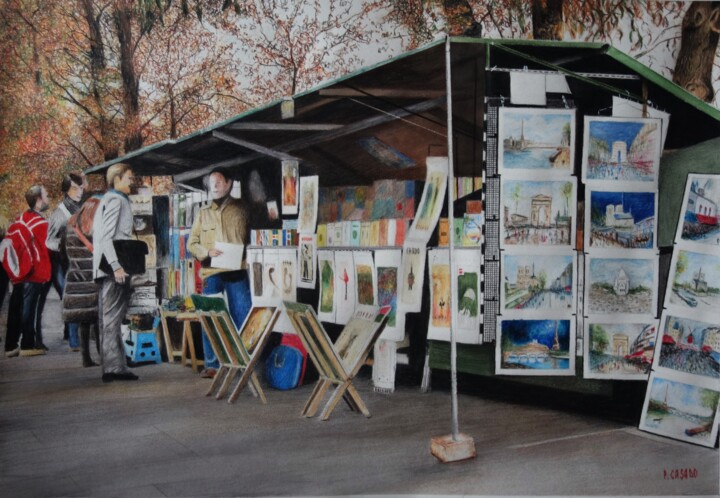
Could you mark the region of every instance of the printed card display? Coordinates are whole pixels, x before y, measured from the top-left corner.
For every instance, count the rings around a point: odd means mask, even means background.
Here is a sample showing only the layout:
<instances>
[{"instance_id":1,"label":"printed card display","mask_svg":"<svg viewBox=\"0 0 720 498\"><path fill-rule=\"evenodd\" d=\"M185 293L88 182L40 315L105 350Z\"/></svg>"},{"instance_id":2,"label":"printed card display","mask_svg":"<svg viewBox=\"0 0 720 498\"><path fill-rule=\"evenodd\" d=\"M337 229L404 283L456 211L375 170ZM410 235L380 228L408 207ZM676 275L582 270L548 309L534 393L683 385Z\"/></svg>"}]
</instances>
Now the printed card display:
<instances>
[{"instance_id":1,"label":"printed card display","mask_svg":"<svg viewBox=\"0 0 720 498\"><path fill-rule=\"evenodd\" d=\"M390 306L390 311L388 315L388 321L380 337L385 340L400 341L404 339L405 331L404 322L405 314L398 312L398 292L400 273L400 269L402 258L402 251L398 249L376 250L375 253L376 290L377 304L381 307L386 306Z\"/></svg>"},{"instance_id":2,"label":"printed card display","mask_svg":"<svg viewBox=\"0 0 720 498\"><path fill-rule=\"evenodd\" d=\"M334 252L327 250L319 250L317 253L319 285L319 293L318 316L320 320L328 322L335 322L335 271Z\"/></svg>"},{"instance_id":3,"label":"printed card display","mask_svg":"<svg viewBox=\"0 0 720 498\"><path fill-rule=\"evenodd\" d=\"M644 380L648 378L654 355L657 332L657 321L634 322L622 317L611 316L602 318L590 317L585 321L584 360L584 378L628 380Z\"/></svg>"},{"instance_id":4,"label":"printed card display","mask_svg":"<svg viewBox=\"0 0 720 498\"><path fill-rule=\"evenodd\" d=\"M300 178L299 214L298 219L298 233L314 233L317 219L318 204L319 176L306 176Z\"/></svg>"},{"instance_id":5,"label":"printed card display","mask_svg":"<svg viewBox=\"0 0 720 498\"><path fill-rule=\"evenodd\" d=\"M377 303L377 299L375 291L375 273L373 255L371 251L354 251L353 256L355 271L355 276L357 284L357 305L375 306Z\"/></svg>"},{"instance_id":6,"label":"printed card display","mask_svg":"<svg viewBox=\"0 0 720 498\"><path fill-rule=\"evenodd\" d=\"M415 217L406 238L415 241L421 241L427 244L434 230L443 207L446 196L448 172L448 157L427 157L426 163L427 167L426 179L420 203L417 210Z\"/></svg>"},{"instance_id":7,"label":"printed card display","mask_svg":"<svg viewBox=\"0 0 720 498\"><path fill-rule=\"evenodd\" d=\"M545 246L573 248L575 239L576 177L571 177L562 180L544 181L525 180L502 177L501 182L501 200L502 206L501 241L502 247L515 246Z\"/></svg>"},{"instance_id":8,"label":"printed card display","mask_svg":"<svg viewBox=\"0 0 720 498\"><path fill-rule=\"evenodd\" d=\"M317 249L316 242L316 234L302 234L299 236L298 255L298 266L299 270L298 283L298 287L305 288L314 289L316 281L316 253Z\"/></svg>"},{"instance_id":9,"label":"printed card display","mask_svg":"<svg viewBox=\"0 0 720 498\"><path fill-rule=\"evenodd\" d=\"M575 111L559 109L513 108L501 108L499 112L498 167L500 172L542 172L546 178L571 175L574 167L575 147Z\"/></svg>"},{"instance_id":10,"label":"printed card display","mask_svg":"<svg viewBox=\"0 0 720 498\"><path fill-rule=\"evenodd\" d=\"M585 293L585 306L586 314L639 314L656 317L657 285L657 259L653 256L630 256L627 251L622 251L620 257L595 257L589 254L586 260Z\"/></svg>"},{"instance_id":11,"label":"printed card display","mask_svg":"<svg viewBox=\"0 0 720 498\"><path fill-rule=\"evenodd\" d=\"M716 246L720 248L720 224L718 210L720 202L720 175L711 175L689 174L686 185L685 195L681 209L676 238L678 242L685 242L688 247Z\"/></svg>"},{"instance_id":12,"label":"printed card display","mask_svg":"<svg viewBox=\"0 0 720 498\"><path fill-rule=\"evenodd\" d=\"M585 217L587 229L585 233L585 249L592 251L606 249L655 249L657 237L657 197L655 191L637 191L629 189L615 190L604 190L587 189Z\"/></svg>"},{"instance_id":13,"label":"printed card display","mask_svg":"<svg viewBox=\"0 0 720 498\"><path fill-rule=\"evenodd\" d=\"M299 168L298 161L290 160L282 161L282 211L283 215L293 215L298 213L298 190Z\"/></svg>"},{"instance_id":14,"label":"printed card display","mask_svg":"<svg viewBox=\"0 0 720 498\"><path fill-rule=\"evenodd\" d=\"M576 272L575 268L576 260L574 253L563 254L530 254L526 253L516 254L509 249L503 252L501 270L501 310L528 311L550 311L563 312L569 314L574 311L576 302L575 283Z\"/></svg>"},{"instance_id":15,"label":"printed card display","mask_svg":"<svg viewBox=\"0 0 720 498\"><path fill-rule=\"evenodd\" d=\"M661 132L661 120L653 118L585 117L584 130L582 168L582 181L605 180L621 180L633 182L647 182L651 184L657 184L662 137Z\"/></svg>"},{"instance_id":16,"label":"printed card display","mask_svg":"<svg viewBox=\"0 0 720 498\"><path fill-rule=\"evenodd\" d=\"M421 310L422 294L425 270L426 250L425 243L421 242L414 242L406 240L403 246L400 286L399 289L399 310L402 312L418 312Z\"/></svg>"},{"instance_id":17,"label":"printed card display","mask_svg":"<svg viewBox=\"0 0 720 498\"><path fill-rule=\"evenodd\" d=\"M573 319L538 318L534 319L520 319L499 317L496 344L496 375L553 376L563 375L570 376L575 374L575 331Z\"/></svg>"},{"instance_id":18,"label":"printed card display","mask_svg":"<svg viewBox=\"0 0 720 498\"><path fill-rule=\"evenodd\" d=\"M353 255L353 251L335 251L335 281L334 285L335 289L335 323L341 324L345 325L352 316L355 309L357 284L355 273Z\"/></svg>"}]
</instances>

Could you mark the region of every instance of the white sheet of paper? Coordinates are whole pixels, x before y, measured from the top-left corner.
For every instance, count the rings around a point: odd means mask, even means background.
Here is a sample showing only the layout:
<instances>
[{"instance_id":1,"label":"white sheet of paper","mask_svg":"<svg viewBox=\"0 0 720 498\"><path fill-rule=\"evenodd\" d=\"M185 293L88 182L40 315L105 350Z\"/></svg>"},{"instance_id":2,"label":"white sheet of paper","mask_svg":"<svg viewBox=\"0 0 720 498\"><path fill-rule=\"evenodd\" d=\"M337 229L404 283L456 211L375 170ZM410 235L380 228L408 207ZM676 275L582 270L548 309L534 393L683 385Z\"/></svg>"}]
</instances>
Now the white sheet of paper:
<instances>
[{"instance_id":1,"label":"white sheet of paper","mask_svg":"<svg viewBox=\"0 0 720 498\"><path fill-rule=\"evenodd\" d=\"M517 105L546 105L546 82L544 74L531 73L522 71L514 71L510 73L511 95L511 103Z\"/></svg>"},{"instance_id":2,"label":"white sheet of paper","mask_svg":"<svg viewBox=\"0 0 720 498\"><path fill-rule=\"evenodd\" d=\"M215 249L222 251L222 255L211 258L211 267L216 268L220 268L232 270L237 270L241 269L244 248L244 244L235 244L223 242L216 242Z\"/></svg>"}]
</instances>

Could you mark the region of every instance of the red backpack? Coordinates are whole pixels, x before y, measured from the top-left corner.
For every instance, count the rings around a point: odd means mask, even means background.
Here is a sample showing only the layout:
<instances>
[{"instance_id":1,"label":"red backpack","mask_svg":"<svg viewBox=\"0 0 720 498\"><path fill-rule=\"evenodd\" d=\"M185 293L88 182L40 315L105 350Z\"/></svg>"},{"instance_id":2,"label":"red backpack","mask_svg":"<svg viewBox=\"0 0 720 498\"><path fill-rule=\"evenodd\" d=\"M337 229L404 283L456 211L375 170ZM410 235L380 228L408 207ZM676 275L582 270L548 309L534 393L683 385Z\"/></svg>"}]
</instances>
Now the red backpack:
<instances>
[{"instance_id":1,"label":"red backpack","mask_svg":"<svg viewBox=\"0 0 720 498\"><path fill-rule=\"evenodd\" d=\"M33 271L34 263L40 259L40 255L34 241L34 236L30 228L22 219L22 217L18 217L9 227L4 238L0 244L0 260L12 283L16 284L25 280Z\"/></svg>"}]
</instances>

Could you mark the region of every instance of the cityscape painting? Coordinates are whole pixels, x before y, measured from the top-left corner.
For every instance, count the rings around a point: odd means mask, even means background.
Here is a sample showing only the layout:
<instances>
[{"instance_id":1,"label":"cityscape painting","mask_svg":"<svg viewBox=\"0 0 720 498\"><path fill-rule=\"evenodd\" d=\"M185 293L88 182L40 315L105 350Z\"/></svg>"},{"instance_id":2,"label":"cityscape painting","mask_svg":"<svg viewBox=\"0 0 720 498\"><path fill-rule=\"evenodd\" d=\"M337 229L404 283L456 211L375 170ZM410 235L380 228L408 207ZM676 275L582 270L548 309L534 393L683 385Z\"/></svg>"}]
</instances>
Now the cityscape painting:
<instances>
[{"instance_id":1,"label":"cityscape painting","mask_svg":"<svg viewBox=\"0 0 720 498\"><path fill-rule=\"evenodd\" d=\"M585 304L589 313L613 314L618 313L647 314L656 316L655 309L656 267L655 260L651 258L606 258L590 257L587 267L587 276L585 280L587 296Z\"/></svg>"},{"instance_id":2,"label":"cityscape painting","mask_svg":"<svg viewBox=\"0 0 720 498\"><path fill-rule=\"evenodd\" d=\"M575 355L574 347L575 343L573 324L570 319L539 319L525 320L500 318L498 324L498 338L496 342L496 373L510 375L575 375L574 361Z\"/></svg>"},{"instance_id":3,"label":"cityscape painting","mask_svg":"<svg viewBox=\"0 0 720 498\"><path fill-rule=\"evenodd\" d=\"M588 378L631 380L647 379L653 360L657 330L656 322L648 323L637 323L624 321L616 323L586 321L584 376Z\"/></svg>"},{"instance_id":4,"label":"cityscape painting","mask_svg":"<svg viewBox=\"0 0 720 498\"><path fill-rule=\"evenodd\" d=\"M705 312L716 313L720 306L720 257L714 254L707 254L683 250L678 250L673 256L673 265L671 265L671 275L672 289L669 295L669 303L678 306L691 309L695 312Z\"/></svg>"},{"instance_id":5,"label":"cityscape painting","mask_svg":"<svg viewBox=\"0 0 720 498\"><path fill-rule=\"evenodd\" d=\"M720 224L718 218L718 204L720 204L720 175L701 175L689 174L682 211L682 215L677 238L702 244L720 246Z\"/></svg>"},{"instance_id":6,"label":"cityscape painting","mask_svg":"<svg viewBox=\"0 0 720 498\"><path fill-rule=\"evenodd\" d=\"M561 255L515 255L504 252L502 269L503 273L502 278L503 285L502 308L506 310L553 310L572 311L575 303L574 283L575 279L574 263L575 259L573 254Z\"/></svg>"},{"instance_id":7,"label":"cityscape painting","mask_svg":"<svg viewBox=\"0 0 720 498\"><path fill-rule=\"evenodd\" d=\"M662 330L660 350L657 360L657 366L687 373L720 379L720 327L717 323L713 324L683 317L665 314Z\"/></svg>"},{"instance_id":8,"label":"cityscape painting","mask_svg":"<svg viewBox=\"0 0 720 498\"><path fill-rule=\"evenodd\" d=\"M587 234L588 239L587 244L590 248L651 249L655 246L656 235L656 192L623 192L601 191L591 190L586 219L590 219L590 229Z\"/></svg>"},{"instance_id":9,"label":"cityscape painting","mask_svg":"<svg viewBox=\"0 0 720 498\"><path fill-rule=\"evenodd\" d=\"M541 170L547 173L559 173L568 176L572 173L574 165L575 121L575 110L518 108L501 108L499 113L498 166L500 170Z\"/></svg>"},{"instance_id":10,"label":"cityscape painting","mask_svg":"<svg viewBox=\"0 0 720 498\"><path fill-rule=\"evenodd\" d=\"M583 161L583 180L618 180L652 182L657 181L661 142L661 128L659 119L595 117L585 117Z\"/></svg>"},{"instance_id":11,"label":"cityscape painting","mask_svg":"<svg viewBox=\"0 0 720 498\"><path fill-rule=\"evenodd\" d=\"M576 192L575 177L564 180L551 181L503 180L501 186L502 212L502 231L501 240L505 245L530 246L571 246L571 241L574 241L574 217L576 202Z\"/></svg>"},{"instance_id":12,"label":"cityscape painting","mask_svg":"<svg viewBox=\"0 0 720 498\"><path fill-rule=\"evenodd\" d=\"M642 430L710 447L714 446L717 435L717 425L716 421L720 394L717 389L712 389L657 377L653 377L647 393L639 427Z\"/></svg>"}]
</instances>

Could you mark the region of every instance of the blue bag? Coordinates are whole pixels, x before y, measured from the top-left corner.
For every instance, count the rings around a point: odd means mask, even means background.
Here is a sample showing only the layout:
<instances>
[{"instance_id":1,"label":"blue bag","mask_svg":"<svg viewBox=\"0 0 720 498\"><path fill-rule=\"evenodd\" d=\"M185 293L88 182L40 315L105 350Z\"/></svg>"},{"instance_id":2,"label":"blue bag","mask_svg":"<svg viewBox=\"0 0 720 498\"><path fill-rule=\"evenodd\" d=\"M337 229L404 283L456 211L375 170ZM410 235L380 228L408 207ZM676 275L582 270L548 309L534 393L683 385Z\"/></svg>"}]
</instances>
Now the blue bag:
<instances>
[{"instance_id":1,"label":"blue bag","mask_svg":"<svg viewBox=\"0 0 720 498\"><path fill-rule=\"evenodd\" d=\"M271 387L280 390L289 390L294 388L299 384L303 361L303 355L299 350L293 347L285 345L278 345L273 349L268 358L265 365L265 376L268 383Z\"/></svg>"}]
</instances>

